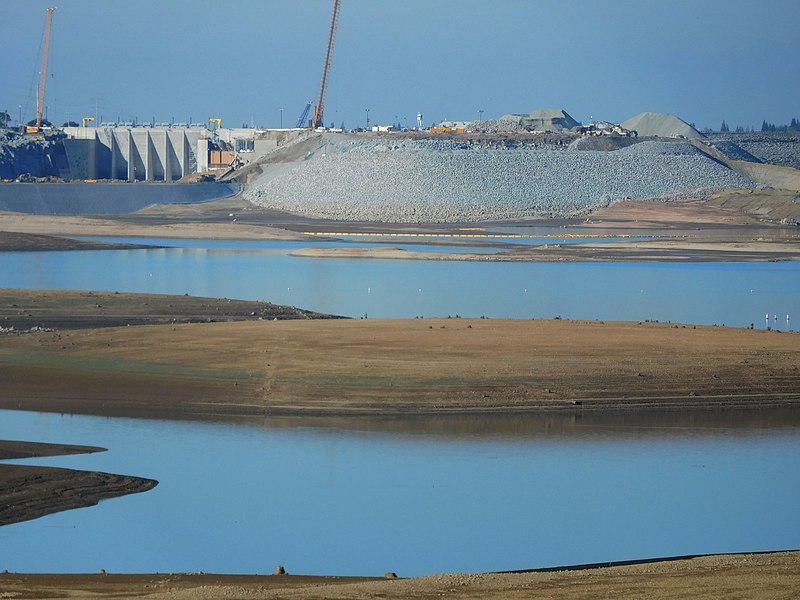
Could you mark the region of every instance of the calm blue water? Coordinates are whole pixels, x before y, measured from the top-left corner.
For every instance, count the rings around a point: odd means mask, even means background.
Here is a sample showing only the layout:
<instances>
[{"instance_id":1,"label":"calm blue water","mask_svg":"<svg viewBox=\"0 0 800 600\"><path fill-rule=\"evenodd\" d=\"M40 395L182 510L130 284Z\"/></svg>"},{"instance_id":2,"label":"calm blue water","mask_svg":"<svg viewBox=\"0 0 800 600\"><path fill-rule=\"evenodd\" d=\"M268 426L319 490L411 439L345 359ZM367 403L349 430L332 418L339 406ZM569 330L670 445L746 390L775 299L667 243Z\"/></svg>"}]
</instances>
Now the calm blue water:
<instances>
[{"instance_id":1,"label":"calm blue water","mask_svg":"<svg viewBox=\"0 0 800 600\"><path fill-rule=\"evenodd\" d=\"M553 418L541 427L523 418L492 429L483 418L477 426L441 420L358 428L353 420L334 422L269 420L254 426L113 419L1 411L0 438L105 446L109 453L31 460L27 463L130 473L160 480L156 490L0 529L0 568L16 571L112 572L199 571L268 573L279 563L294 573L379 575L390 570L406 576L443 572L501 570L698 553L800 548L800 424L758 426L705 423L658 417L634 423L584 424ZM0 287L114 290L260 299L331 313L369 317L466 316L650 320L763 327L765 312L780 318L769 325L785 328L785 314L800 315L800 263L515 263L313 259L288 256L291 250L312 245L353 246L351 242L244 242L193 240L124 240L171 246L163 249L72 252L0 253ZM436 246L391 243L411 250L438 251Z\"/></svg>"},{"instance_id":2,"label":"calm blue water","mask_svg":"<svg viewBox=\"0 0 800 600\"><path fill-rule=\"evenodd\" d=\"M152 491L0 528L0 563L5 570L39 572L143 572L196 571L268 573L279 563L293 573L380 575L390 569L406 577L440 572L501 570L696 553L800 548L800 425L758 427L699 425L669 417L627 424L582 424L550 417L548 423L529 425L519 418L497 429L439 422L434 433L412 425L385 431L335 427L303 427L274 420L251 426L113 419L4 411L0 415L0 438L100 445L111 450L101 454L29 460L23 462L134 474L158 479L162 483Z\"/></svg>"},{"instance_id":3,"label":"calm blue water","mask_svg":"<svg viewBox=\"0 0 800 600\"><path fill-rule=\"evenodd\" d=\"M786 329L786 314L800 320L800 262L754 263L516 263L445 261L301 258L288 255L290 250L317 244L310 242L263 242L199 241L148 239L149 243L182 247L141 250L0 253L0 287L47 289L87 289L180 294L265 300L328 313L381 318L460 315L466 317L551 318L557 315L570 319L651 320L735 326L765 326L764 314L771 314L770 326ZM399 244L405 247L434 252L438 247ZM324 242L326 246L353 246L347 242Z\"/></svg>"}]
</instances>

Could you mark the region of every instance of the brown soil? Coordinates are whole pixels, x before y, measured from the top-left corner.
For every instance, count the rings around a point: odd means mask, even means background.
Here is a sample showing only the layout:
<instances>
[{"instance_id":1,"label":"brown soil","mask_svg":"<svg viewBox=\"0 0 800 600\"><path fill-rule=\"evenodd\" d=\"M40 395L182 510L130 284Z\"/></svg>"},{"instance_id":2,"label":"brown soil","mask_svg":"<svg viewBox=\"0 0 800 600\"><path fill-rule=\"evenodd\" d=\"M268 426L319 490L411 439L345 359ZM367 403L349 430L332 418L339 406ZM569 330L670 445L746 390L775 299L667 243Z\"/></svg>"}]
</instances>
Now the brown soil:
<instances>
[{"instance_id":1,"label":"brown soil","mask_svg":"<svg viewBox=\"0 0 800 600\"><path fill-rule=\"evenodd\" d=\"M49 235L39 235L5 231L0 237L0 251L43 251L48 250L52 251L73 250L132 249L145 248L145 246L133 244L124 244L77 240Z\"/></svg>"},{"instance_id":2,"label":"brown soil","mask_svg":"<svg viewBox=\"0 0 800 600\"><path fill-rule=\"evenodd\" d=\"M47 514L75 508L93 506L101 500L149 490L157 485L156 481L142 478L104 473L19 465L0 464L0 526L41 517ZM17 441L0 441L0 460L73 454L101 452L103 448Z\"/></svg>"},{"instance_id":3,"label":"brown soil","mask_svg":"<svg viewBox=\"0 0 800 600\"><path fill-rule=\"evenodd\" d=\"M39 331L23 335L0 337L0 407L6 408L111 415L189 418L203 416L244 417L269 414L382 415L515 412L524 411L713 407L797 406L800 401L800 336L796 333L650 323L579 322L558 320L451 319L276 321L130 327L57 332Z\"/></svg>"},{"instance_id":4,"label":"brown soil","mask_svg":"<svg viewBox=\"0 0 800 600\"><path fill-rule=\"evenodd\" d=\"M557 239L544 246L522 246L517 249L499 253L460 253L413 251L390 247L347 247L305 248L292 251L290 255L317 258L351 258L501 262L656 262L661 261L680 262L756 261L800 260L800 238L788 241L755 241L745 242L699 241L690 239L605 242L601 243L559 244Z\"/></svg>"},{"instance_id":5,"label":"brown soil","mask_svg":"<svg viewBox=\"0 0 800 600\"><path fill-rule=\"evenodd\" d=\"M41 328L67 329L167 323L185 323L254 320L335 318L327 315L261 301L250 301L183 296L110 292L57 291L4 289L0 288L0 328L20 330L25 330L36 327Z\"/></svg>"},{"instance_id":6,"label":"brown soil","mask_svg":"<svg viewBox=\"0 0 800 600\"><path fill-rule=\"evenodd\" d=\"M349 599L357 600L372 598L429 600L441 598L478 599L501 599L546 598L554 600L587 600L596 598L649 599L701 598L710 599L745 598L756 600L796 598L800 585L800 552L709 556L689 559L579 570L498 574L451 574L409 579L385 579L312 577L288 575L254 576L198 574L138 575L97 574L93 575L36 575L0 574L0 587L8 597L28 598L61 597L74 599L136 597L145 597L153 600L189 598L210 599Z\"/></svg>"},{"instance_id":7,"label":"brown soil","mask_svg":"<svg viewBox=\"0 0 800 600\"><path fill-rule=\"evenodd\" d=\"M0 460L56 456L102 452L107 449L98 447L69 445L7 440L0 440Z\"/></svg>"},{"instance_id":8,"label":"brown soil","mask_svg":"<svg viewBox=\"0 0 800 600\"><path fill-rule=\"evenodd\" d=\"M0 526L37 518L54 512L96 505L101 500L149 490L157 485L156 481L142 478L98 472L91 472L45 467L0 464Z\"/></svg>"}]
</instances>

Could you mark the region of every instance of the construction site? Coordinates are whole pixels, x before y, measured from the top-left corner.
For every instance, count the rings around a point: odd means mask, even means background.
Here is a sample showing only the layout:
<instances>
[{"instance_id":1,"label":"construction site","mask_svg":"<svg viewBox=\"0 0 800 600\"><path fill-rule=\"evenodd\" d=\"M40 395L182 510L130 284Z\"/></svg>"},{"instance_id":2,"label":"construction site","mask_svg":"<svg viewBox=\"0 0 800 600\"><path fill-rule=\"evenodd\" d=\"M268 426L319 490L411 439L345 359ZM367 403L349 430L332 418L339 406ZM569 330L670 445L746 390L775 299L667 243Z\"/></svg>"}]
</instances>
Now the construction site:
<instances>
[{"instance_id":1,"label":"construction site","mask_svg":"<svg viewBox=\"0 0 800 600\"><path fill-rule=\"evenodd\" d=\"M701 198L724 189L768 186L800 191L800 136L792 133L744 133L704 134L677 116L645 111L618 124L600 120L582 124L563 109L544 108L479 120L444 121L425 128L421 112L414 128L378 124L366 127L347 131L323 126L342 1L334 0L316 103L307 102L293 128L224 127L220 116L199 123L122 121L108 122L92 116L57 128L44 118L48 66L54 7L46 11L36 119L16 129L0 129L0 209L29 212L118 214L138 210L154 202L167 203L202 202L238 194L257 207L290 212L311 218L391 222L440 222L579 217L621 200ZM159 184L131 187L121 183Z\"/></svg>"}]
</instances>

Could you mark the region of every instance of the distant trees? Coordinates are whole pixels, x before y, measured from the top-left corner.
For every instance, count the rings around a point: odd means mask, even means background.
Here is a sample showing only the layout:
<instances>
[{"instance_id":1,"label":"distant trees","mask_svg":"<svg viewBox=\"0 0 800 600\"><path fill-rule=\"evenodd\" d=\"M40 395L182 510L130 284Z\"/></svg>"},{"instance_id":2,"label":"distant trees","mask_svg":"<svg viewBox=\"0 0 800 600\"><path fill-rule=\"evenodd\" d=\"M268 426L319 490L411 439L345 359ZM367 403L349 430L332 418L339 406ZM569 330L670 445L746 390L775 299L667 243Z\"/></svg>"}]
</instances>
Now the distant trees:
<instances>
[{"instance_id":1,"label":"distant trees","mask_svg":"<svg viewBox=\"0 0 800 600\"><path fill-rule=\"evenodd\" d=\"M43 127L51 127L53 126L51 122L47 119L43 119L41 123L42 128ZM27 122L27 126L34 127L37 125L36 119L31 119L31 120Z\"/></svg>"},{"instance_id":2,"label":"distant trees","mask_svg":"<svg viewBox=\"0 0 800 600\"><path fill-rule=\"evenodd\" d=\"M800 121L796 118L792 118L791 123L788 125L777 126L773 123L770 123L765 120L762 123L761 132L800 132Z\"/></svg>"},{"instance_id":3,"label":"distant trees","mask_svg":"<svg viewBox=\"0 0 800 600\"><path fill-rule=\"evenodd\" d=\"M11 118L8 112L6 111L0 111L0 127L4 128L8 127L9 123L11 122Z\"/></svg>"}]
</instances>

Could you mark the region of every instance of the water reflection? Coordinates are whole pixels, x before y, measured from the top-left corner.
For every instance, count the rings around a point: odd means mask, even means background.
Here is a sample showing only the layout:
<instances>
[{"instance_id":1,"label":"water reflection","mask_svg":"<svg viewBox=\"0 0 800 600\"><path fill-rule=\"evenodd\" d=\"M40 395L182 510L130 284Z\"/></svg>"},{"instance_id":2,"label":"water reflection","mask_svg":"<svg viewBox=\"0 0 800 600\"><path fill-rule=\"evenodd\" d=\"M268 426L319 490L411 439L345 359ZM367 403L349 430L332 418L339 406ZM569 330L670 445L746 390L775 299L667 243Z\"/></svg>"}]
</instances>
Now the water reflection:
<instances>
[{"instance_id":1,"label":"water reflection","mask_svg":"<svg viewBox=\"0 0 800 600\"><path fill-rule=\"evenodd\" d=\"M318 259L288 256L289 246L308 245L296 242L253 242L243 243L173 240L150 240L154 243L205 244L194 248L105 251L4 253L0 257L0 287L43 289L86 289L179 294L265 300L327 313L357 317L367 315L373 318L403 318L460 315L466 317L521 318L544 318L601 319L639 321L650 320L735 326L765 327L764 314L780 315L780 319L768 326L786 328L785 315L800 315L800 261L765 263L509 263L443 261Z\"/></svg>"},{"instance_id":2,"label":"water reflection","mask_svg":"<svg viewBox=\"0 0 800 600\"><path fill-rule=\"evenodd\" d=\"M153 491L0 529L0 552L4 568L14 571L118 572L197 571L269 573L279 563L295 573L379 575L391 569L404 576L442 572L502 570L696 553L784 549L800 547L800 428L795 415L724 414L719 424L709 415L661 415L648 423L647 417L623 415L576 420L560 416L478 421L468 418L375 423L269 419L255 425L147 421L51 415L6 411L0 414L0 437L105 446L109 453L35 460L40 464L127 473L159 479L160 485Z\"/></svg>"}]
</instances>

